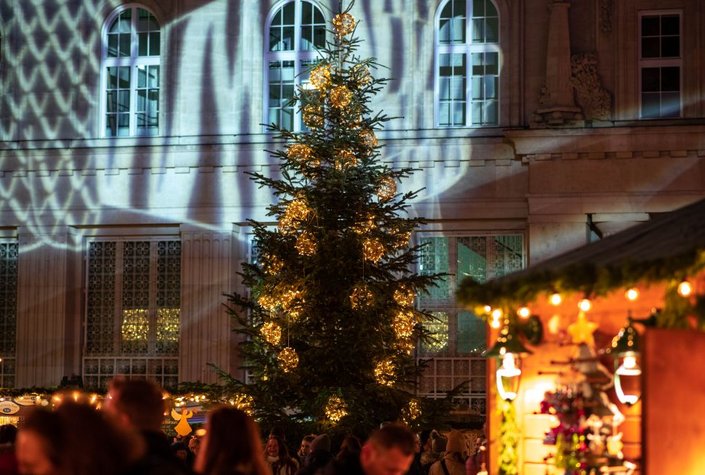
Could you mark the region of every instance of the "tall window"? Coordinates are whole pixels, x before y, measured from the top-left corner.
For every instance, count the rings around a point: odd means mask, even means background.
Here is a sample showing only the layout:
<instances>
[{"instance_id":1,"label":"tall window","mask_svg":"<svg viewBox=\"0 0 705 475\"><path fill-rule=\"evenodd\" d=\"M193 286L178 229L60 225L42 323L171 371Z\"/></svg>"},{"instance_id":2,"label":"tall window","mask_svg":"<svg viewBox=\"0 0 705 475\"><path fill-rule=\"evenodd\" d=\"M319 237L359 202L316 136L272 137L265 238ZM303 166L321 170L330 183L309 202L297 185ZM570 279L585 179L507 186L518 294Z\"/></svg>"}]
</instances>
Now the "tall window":
<instances>
[{"instance_id":1,"label":"tall window","mask_svg":"<svg viewBox=\"0 0 705 475\"><path fill-rule=\"evenodd\" d=\"M444 273L448 274L437 286L431 289L429 294L421 295L419 301L421 307L433 312L437 320L429 324L436 341L421 345L421 353L426 355L443 354L449 355L460 354L470 354L479 355L486 347L486 324L471 312L461 309L455 301L454 297L457 286L464 278L469 277L481 282L521 269L524 264L523 236L519 234L506 235L444 236L421 237L420 241L424 246L419 263L419 271L423 274Z\"/></svg>"},{"instance_id":2,"label":"tall window","mask_svg":"<svg viewBox=\"0 0 705 475\"><path fill-rule=\"evenodd\" d=\"M642 13L640 17L640 63L641 118L647 119L654 118L676 118L681 116L681 71L682 67L681 40L681 15L677 12Z\"/></svg>"},{"instance_id":3,"label":"tall window","mask_svg":"<svg viewBox=\"0 0 705 475\"><path fill-rule=\"evenodd\" d=\"M97 240L87 243L87 305L84 369L84 381L87 387L103 387L109 378L117 374L156 380L166 387L174 387L178 382L178 356L179 352L181 245L177 240L152 240L101 241Z\"/></svg>"},{"instance_id":4,"label":"tall window","mask_svg":"<svg viewBox=\"0 0 705 475\"><path fill-rule=\"evenodd\" d=\"M293 0L285 3L276 9L271 16L267 28L267 50L265 56L265 76L267 95L265 122L269 124L273 123L288 130L304 130L304 126L299 112L292 102L297 87L308 81L308 68L317 58L317 50L325 46L326 34L326 26L324 17L320 9L312 2L304 0Z\"/></svg>"},{"instance_id":5,"label":"tall window","mask_svg":"<svg viewBox=\"0 0 705 475\"><path fill-rule=\"evenodd\" d=\"M499 19L497 10L491 0L448 0L441 4L437 18L436 39L436 122L439 127L488 126L499 124L499 77L500 65L499 32Z\"/></svg>"},{"instance_id":6,"label":"tall window","mask_svg":"<svg viewBox=\"0 0 705 475\"><path fill-rule=\"evenodd\" d=\"M108 137L157 135L159 128L160 52L160 26L151 12L139 6L132 5L116 10L107 20L102 39L103 49L102 87L103 97L103 125L104 135Z\"/></svg>"},{"instance_id":7,"label":"tall window","mask_svg":"<svg viewBox=\"0 0 705 475\"><path fill-rule=\"evenodd\" d=\"M17 308L18 260L18 243L11 241L0 241L0 387L14 387L15 383L16 326Z\"/></svg>"}]
</instances>

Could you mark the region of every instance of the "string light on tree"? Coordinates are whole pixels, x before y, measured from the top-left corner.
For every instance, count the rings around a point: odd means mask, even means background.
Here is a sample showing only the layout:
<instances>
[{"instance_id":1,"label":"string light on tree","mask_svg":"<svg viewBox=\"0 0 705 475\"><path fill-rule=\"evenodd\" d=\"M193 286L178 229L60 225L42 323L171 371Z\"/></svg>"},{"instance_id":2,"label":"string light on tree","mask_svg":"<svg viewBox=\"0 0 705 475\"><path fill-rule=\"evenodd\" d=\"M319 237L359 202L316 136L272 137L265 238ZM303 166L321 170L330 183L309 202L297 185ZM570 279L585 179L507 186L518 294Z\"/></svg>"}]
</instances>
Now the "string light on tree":
<instances>
[{"instance_id":1,"label":"string light on tree","mask_svg":"<svg viewBox=\"0 0 705 475\"><path fill-rule=\"evenodd\" d=\"M635 301L638 299L639 295L639 290L633 287L626 290L625 295L626 299L630 301Z\"/></svg>"},{"instance_id":2,"label":"string light on tree","mask_svg":"<svg viewBox=\"0 0 705 475\"><path fill-rule=\"evenodd\" d=\"M298 366L299 362L299 358L297 353L292 347L286 347L281 350L277 356L277 358L280 367L284 373L288 373L294 370Z\"/></svg>"},{"instance_id":3,"label":"string light on tree","mask_svg":"<svg viewBox=\"0 0 705 475\"><path fill-rule=\"evenodd\" d=\"M336 395L332 395L329 399L326 405L325 410L326 417L333 423L337 423L344 417L348 414L348 409L346 404L343 399Z\"/></svg>"},{"instance_id":4,"label":"string light on tree","mask_svg":"<svg viewBox=\"0 0 705 475\"><path fill-rule=\"evenodd\" d=\"M578 303L578 307L581 311L586 312L588 312L592 307L592 302L587 298L582 298Z\"/></svg>"},{"instance_id":5,"label":"string light on tree","mask_svg":"<svg viewBox=\"0 0 705 475\"><path fill-rule=\"evenodd\" d=\"M287 206L283 214L279 219L278 228L282 234L291 234L296 231L299 224L306 221L308 219L313 215L313 211L303 198L293 199Z\"/></svg>"},{"instance_id":6,"label":"string light on tree","mask_svg":"<svg viewBox=\"0 0 705 475\"><path fill-rule=\"evenodd\" d=\"M390 359L389 359L378 362L374 369L375 378L378 384L391 387L394 383L394 377L395 367L393 361Z\"/></svg>"},{"instance_id":7,"label":"string light on tree","mask_svg":"<svg viewBox=\"0 0 705 475\"><path fill-rule=\"evenodd\" d=\"M399 310L395 315L393 319L392 326L397 336L403 340L411 338L413 334L416 322L415 316L413 310Z\"/></svg>"},{"instance_id":8,"label":"string light on tree","mask_svg":"<svg viewBox=\"0 0 705 475\"><path fill-rule=\"evenodd\" d=\"M421 417L422 412L420 402L416 399L411 399L407 405L402 412L402 418L406 423L410 423L415 420Z\"/></svg>"},{"instance_id":9,"label":"string light on tree","mask_svg":"<svg viewBox=\"0 0 705 475\"><path fill-rule=\"evenodd\" d=\"M271 254L263 254L262 257L263 263L263 267L265 272L270 275L278 275L282 270L284 266L283 261L276 256Z\"/></svg>"},{"instance_id":10,"label":"string light on tree","mask_svg":"<svg viewBox=\"0 0 705 475\"><path fill-rule=\"evenodd\" d=\"M237 393L228 401L230 405L235 407L245 412L250 415L253 415L254 401L253 397L248 394Z\"/></svg>"},{"instance_id":11,"label":"string light on tree","mask_svg":"<svg viewBox=\"0 0 705 475\"><path fill-rule=\"evenodd\" d=\"M364 87L372 82L372 77L369 69L366 65L362 64L356 64L351 70L351 75L355 80L359 86Z\"/></svg>"},{"instance_id":12,"label":"string light on tree","mask_svg":"<svg viewBox=\"0 0 705 475\"><path fill-rule=\"evenodd\" d=\"M501 309L497 308L498 309L493 309L491 312L490 327L494 329L499 329L501 326L502 322L503 312Z\"/></svg>"},{"instance_id":13,"label":"string light on tree","mask_svg":"<svg viewBox=\"0 0 705 475\"><path fill-rule=\"evenodd\" d=\"M372 214L368 214L365 218L355 223L352 228L355 233L361 235L367 234L371 231L376 228L375 218Z\"/></svg>"},{"instance_id":14,"label":"string light on tree","mask_svg":"<svg viewBox=\"0 0 705 475\"><path fill-rule=\"evenodd\" d=\"M407 247L411 238L411 232L407 231L406 232L402 231L397 234L393 245L397 249L399 249Z\"/></svg>"},{"instance_id":15,"label":"string light on tree","mask_svg":"<svg viewBox=\"0 0 705 475\"><path fill-rule=\"evenodd\" d=\"M530 309L525 306L521 306L517 311L517 315L522 319L526 319L530 317L531 313Z\"/></svg>"},{"instance_id":16,"label":"string light on tree","mask_svg":"<svg viewBox=\"0 0 705 475\"><path fill-rule=\"evenodd\" d=\"M258 298L258 304L263 308L271 312L277 308L278 304L275 298L267 293L262 293Z\"/></svg>"}]
</instances>

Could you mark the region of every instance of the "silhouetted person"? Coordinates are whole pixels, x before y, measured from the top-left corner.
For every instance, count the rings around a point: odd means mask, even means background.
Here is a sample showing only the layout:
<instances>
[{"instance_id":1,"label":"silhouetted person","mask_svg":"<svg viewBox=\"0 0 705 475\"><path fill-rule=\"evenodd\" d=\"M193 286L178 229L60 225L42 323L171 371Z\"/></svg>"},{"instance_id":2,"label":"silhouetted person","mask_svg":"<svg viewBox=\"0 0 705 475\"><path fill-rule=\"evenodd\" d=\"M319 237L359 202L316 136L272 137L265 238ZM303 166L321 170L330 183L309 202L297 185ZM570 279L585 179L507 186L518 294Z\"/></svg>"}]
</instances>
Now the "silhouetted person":
<instances>
[{"instance_id":1,"label":"silhouetted person","mask_svg":"<svg viewBox=\"0 0 705 475\"><path fill-rule=\"evenodd\" d=\"M272 475L264 459L264 452L260 438L259 427L253 419L241 410L231 407L221 407L211 411L208 415L206 426L206 433L201 442L201 447L195 462L195 470L198 474L209 475Z\"/></svg>"},{"instance_id":2,"label":"silhouetted person","mask_svg":"<svg viewBox=\"0 0 705 475\"><path fill-rule=\"evenodd\" d=\"M138 431L142 436L146 444L146 455L134 466L134 473L141 475L183 475L191 473L190 468L172 453L168 439L161 429L162 422L164 417L165 406L161 389L154 383L144 380L129 380L122 378L115 378L110 382L104 406L104 410L115 417L121 425Z\"/></svg>"}]
</instances>

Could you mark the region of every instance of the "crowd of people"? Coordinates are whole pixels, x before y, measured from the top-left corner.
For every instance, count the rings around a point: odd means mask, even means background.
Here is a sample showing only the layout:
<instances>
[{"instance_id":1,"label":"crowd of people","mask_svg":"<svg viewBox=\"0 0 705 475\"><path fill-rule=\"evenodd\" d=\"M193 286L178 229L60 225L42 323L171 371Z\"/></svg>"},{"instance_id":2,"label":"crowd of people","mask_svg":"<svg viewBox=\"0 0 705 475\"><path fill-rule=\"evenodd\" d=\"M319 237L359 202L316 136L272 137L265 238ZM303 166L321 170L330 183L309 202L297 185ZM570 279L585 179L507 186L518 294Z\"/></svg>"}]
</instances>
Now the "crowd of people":
<instances>
[{"instance_id":1,"label":"crowd of people","mask_svg":"<svg viewBox=\"0 0 705 475\"><path fill-rule=\"evenodd\" d=\"M23 420L18 430L12 425L0 426L0 475L349 475L476 475L481 469L477 451L468 455L461 433L452 430L446 438L435 431L425 431L417 435L401 424L385 424L362 442L352 434L344 438L337 451L333 451L331 438L326 434L310 434L302 438L298 451L290 455L284 434L274 429L263 443L260 428L254 419L246 413L233 407L223 406L215 408L208 413L203 436L170 441L161 429L165 405L161 389L151 382L116 378L110 384L100 411L87 402L68 397L52 410L41 407L34 408Z\"/></svg>"}]
</instances>

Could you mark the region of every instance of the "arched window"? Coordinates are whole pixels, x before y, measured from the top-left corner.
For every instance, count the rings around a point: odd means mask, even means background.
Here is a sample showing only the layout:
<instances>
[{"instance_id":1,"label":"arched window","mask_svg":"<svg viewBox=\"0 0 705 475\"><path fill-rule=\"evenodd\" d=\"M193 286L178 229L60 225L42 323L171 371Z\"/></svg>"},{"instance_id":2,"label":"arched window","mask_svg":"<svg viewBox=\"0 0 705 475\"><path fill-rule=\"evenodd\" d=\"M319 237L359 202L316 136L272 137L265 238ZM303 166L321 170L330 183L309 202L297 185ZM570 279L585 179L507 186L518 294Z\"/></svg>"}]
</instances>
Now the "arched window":
<instances>
[{"instance_id":1,"label":"arched window","mask_svg":"<svg viewBox=\"0 0 705 475\"><path fill-rule=\"evenodd\" d=\"M499 16L495 6L491 0L448 0L440 5L436 26L436 124L440 127L486 126L499 125L499 83L500 61L499 36Z\"/></svg>"},{"instance_id":2,"label":"arched window","mask_svg":"<svg viewBox=\"0 0 705 475\"><path fill-rule=\"evenodd\" d=\"M308 81L306 70L317 59L317 50L325 46L326 34L326 26L324 17L320 9L312 2L304 0L293 0L281 4L274 9L268 20L266 35L267 40L265 58L265 78L266 100L265 109L266 113L265 122L269 124L273 123L285 129L298 131L304 129L300 115L291 101L298 86Z\"/></svg>"},{"instance_id":3,"label":"arched window","mask_svg":"<svg viewBox=\"0 0 705 475\"><path fill-rule=\"evenodd\" d=\"M152 13L139 5L127 5L116 10L107 19L102 36L102 89L103 98L102 129L106 137L157 135L159 131L160 52L160 26Z\"/></svg>"}]
</instances>

